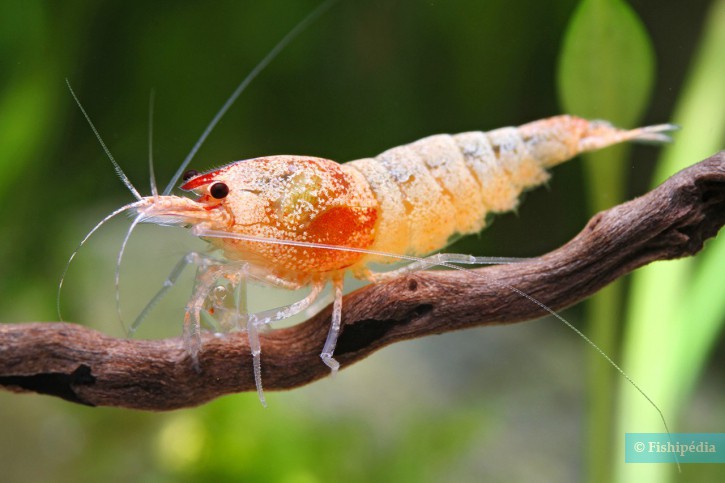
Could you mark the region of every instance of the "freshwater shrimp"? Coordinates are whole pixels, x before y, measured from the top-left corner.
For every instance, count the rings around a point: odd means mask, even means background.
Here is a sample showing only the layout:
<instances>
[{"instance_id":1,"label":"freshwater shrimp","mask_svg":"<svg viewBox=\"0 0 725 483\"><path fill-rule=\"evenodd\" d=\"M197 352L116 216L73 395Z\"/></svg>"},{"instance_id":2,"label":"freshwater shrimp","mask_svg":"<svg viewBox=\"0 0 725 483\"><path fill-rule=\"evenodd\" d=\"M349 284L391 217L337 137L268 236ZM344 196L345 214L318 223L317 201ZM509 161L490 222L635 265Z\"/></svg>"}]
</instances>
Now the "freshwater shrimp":
<instances>
[{"instance_id":1,"label":"freshwater shrimp","mask_svg":"<svg viewBox=\"0 0 725 483\"><path fill-rule=\"evenodd\" d=\"M151 167L151 196L144 197L138 192L110 153L71 87L72 95L120 177L137 200L114 211L95 226L82 241L79 247L110 218L129 210L136 214L117 257L116 284L123 250L135 226L142 222L186 227L209 243L210 253L189 253L176 264L166 281L129 328L131 334L189 264L198 267L192 294L184 310L184 343L198 370L202 319L224 330L246 330L253 358L253 369L259 400L266 406L261 377L261 347L258 333L261 328L309 309L328 282L332 282L334 298L331 325L320 357L334 374L340 367L333 354L340 330L344 273L348 271L360 279L377 282L408 272L438 266L462 269L454 264L502 263L513 260L442 253L429 255L446 247L455 236L476 233L485 228L487 215L514 210L521 193L548 180L548 169L579 154L625 141L667 142L674 125L664 124L623 131L607 123L565 115L492 131L437 135L385 151L380 155L343 164L311 156L279 155L238 161L205 173L185 169L203 142L245 88L293 38L336 1L327 0L290 31L245 78L214 117L162 193L157 190ZM287 306L250 314L246 308L246 283L251 281L292 290L310 287L308 296ZM559 319L591 345L652 404L668 427L659 408L603 351L559 314L514 287L506 286ZM370 262L389 263L402 260L413 262L403 268L376 274L368 268ZM194 199L169 194L183 176L181 188L197 195ZM70 256L66 270L77 252Z\"/></svg>"},{"instance_id":2,"label":"freshwater shrimp","mask_svg":"<svg viewBox=\"0 0 725 483\"><path fill-rule=\"evenodd\" d=\"M334 373L340 367L333 354L340 329L344 272L349 271L359 278L375 282L412 270L448 263L478 263L475 258L452 254L428 255L445 247L453 237L482 231L488 214L514 210L521 193L548 180L548 169L581 153L626 141L666 142L673 126L665 124L624 131L604 121L589 121L578 117L562 115L514 127L449 135L436 135L386 151L375 157L340 163L312 156L280 155L237 161L209 172L186 171L181 189L195 193L195 199L172 195L144 197L130 207L138 215L134 221L187 227L221 253L221 257L191 252L177 265L162 291L171 286L185 265L194 264L198 267L193 293L186 307L184 329L187 347L195 361L200 350L201 314L205 312L226 328L246 329L253 355L255 379L260 399L264 402L261 382L259 328L303 311L315 301L326 283L332 282L334 293L332 321L320 358ZM309 295L292 305L247 315L239 300L248 279L288 289L311 287ZM368 267L369 262L388 263L402 258L416 261L411 265L391 272L373 273Z\"/></svg>"}]
</instances>

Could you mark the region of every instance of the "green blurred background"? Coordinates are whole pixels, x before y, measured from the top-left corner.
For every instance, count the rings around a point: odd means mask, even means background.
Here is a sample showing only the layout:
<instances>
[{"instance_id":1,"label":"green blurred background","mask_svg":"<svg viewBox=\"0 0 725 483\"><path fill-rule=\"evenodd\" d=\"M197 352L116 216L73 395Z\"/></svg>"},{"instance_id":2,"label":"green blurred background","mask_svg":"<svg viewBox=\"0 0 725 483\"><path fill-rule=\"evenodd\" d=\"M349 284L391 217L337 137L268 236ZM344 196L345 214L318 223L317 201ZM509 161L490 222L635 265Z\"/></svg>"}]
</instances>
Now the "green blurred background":
<instances>
[{"instance_id":1,"label":"green blurred background","mask_svg":"<svg viewBox=\"0 0 725 483\"><path fill-rule=\"evenodd\" d=\"M394 345L330 379L291 392L266 394L271 407L263 410L254 393L226 397L200 408L160 414L77 406L49 397L0 393L0 461L3 481L266 481L309 482L338 480L457 481L579 481L585 474L585 357L591 349L558 322L548 319L533 323L466 331ZM55 292L65 261L88 230L107 213L133 199L120 183L64 85L68 78L117 160L142 193L148 193L148 99L155 90L154 156L159 184L163 187L212 116L240 80L318 1L278 0L266 2L5 2L0 13L0 322L56 321ZM310 154L342 161L368 156L433 133L500 128L560 113L556 86L557 59L576 1L438 1L342 0L297 38L247 90L213 133L191 166L202 171L234 160L268 154ZM501 256L536 256L557 247L579 232L588 218L581 162L558 167L548 187L529 192L517 213L498 217L489 231L460 241L450 251ZM630 1L649 32L657 59L654 90L643 123L668 122L690 68L711 1ZM122 219L105 226L79 254L67 275L61 304L64 318L121 337L115 313L113 282L114 260L128 222ZM200 243L179 229L142 225L131 240L122 270L122 307L125 320L132 319L154 293L180 256ZM712 431L725 427L722 362L725 355L721 335L704 374L674 429ZM143 325L139 337L178 336L191 272ZM625 190L631 197L647 190L660 149L639 146L632 149ZM564 313L586 332L587 323L579 306ZM261 294L276 302L289 295L262 290ZM684 130L708 130L705 118L700 125L683 125Z\"/></svg>"}]
</instances>

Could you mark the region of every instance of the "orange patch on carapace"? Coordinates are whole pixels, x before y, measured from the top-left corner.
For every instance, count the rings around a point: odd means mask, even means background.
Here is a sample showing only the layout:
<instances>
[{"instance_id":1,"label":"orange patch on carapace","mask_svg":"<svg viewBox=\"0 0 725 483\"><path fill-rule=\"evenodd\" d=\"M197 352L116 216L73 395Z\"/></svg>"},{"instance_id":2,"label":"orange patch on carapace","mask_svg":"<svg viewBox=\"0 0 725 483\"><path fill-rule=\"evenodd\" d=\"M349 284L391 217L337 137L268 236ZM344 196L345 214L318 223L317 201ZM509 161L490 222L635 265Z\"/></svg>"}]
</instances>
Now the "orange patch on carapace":
<instances>
[{"instance_id":1,"label":"orange patch on carapace","mask_svg":"<svg viewBox=\"0 0 725 483\"><path fill-rule=\"evenodd\" d=\"M329 209L315 218L306 228L307 237L310 241L343 247L367 249L374 243L374 229L377 216L376 210L372 209L361 210L343 206L337 206ZM360 253L344 251L317 249L305 249L298 254L304 258L312 255L318 270L322 272L347 268L361 259L364 255Z\"/></svg>"}]
</instances>

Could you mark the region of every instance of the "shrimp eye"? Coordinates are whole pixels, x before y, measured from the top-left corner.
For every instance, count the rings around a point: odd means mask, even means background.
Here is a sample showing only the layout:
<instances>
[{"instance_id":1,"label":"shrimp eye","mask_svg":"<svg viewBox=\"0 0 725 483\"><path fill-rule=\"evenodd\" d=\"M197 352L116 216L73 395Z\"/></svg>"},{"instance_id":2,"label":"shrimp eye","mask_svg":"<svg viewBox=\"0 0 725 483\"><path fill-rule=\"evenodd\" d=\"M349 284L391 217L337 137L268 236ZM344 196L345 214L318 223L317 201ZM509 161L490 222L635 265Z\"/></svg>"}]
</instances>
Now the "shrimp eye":
<instances>
[{"instance_id":1,"label":"shrimp eye","mask_svg":"<svg viewBox=\"0 0 725 483\"><path fill-rule=\"evenodd\" d=\"M193 177L199 174L198 170L190 169L184 173L182 177L183 181L187 181Z\"/></svg>"},{"instance_id":2,"label":"shrimp eye","mask_svg":"<svg viewBox=\"0 0 725 483\"><path fill-rule=\"evenodd\" d=\"M210 188L210 193L213 198L218 199L222 199L226 197L229 193L229 189L226 183L218 182L213 184Z\"/></svg>"}]
</instances>

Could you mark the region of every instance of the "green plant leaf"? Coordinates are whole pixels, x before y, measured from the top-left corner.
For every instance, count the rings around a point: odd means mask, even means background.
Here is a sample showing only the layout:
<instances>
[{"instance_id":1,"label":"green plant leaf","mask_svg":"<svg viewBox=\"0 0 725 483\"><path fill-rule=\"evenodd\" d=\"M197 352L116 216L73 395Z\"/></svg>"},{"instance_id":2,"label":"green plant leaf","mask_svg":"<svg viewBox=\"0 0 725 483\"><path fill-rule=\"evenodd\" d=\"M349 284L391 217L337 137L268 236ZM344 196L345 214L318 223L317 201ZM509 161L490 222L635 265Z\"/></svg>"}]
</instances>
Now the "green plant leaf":
<instances>
[{"instance_id":1,"label":"green plant leaf","mask_svg":"<svg viewBox=\"0 0 725 483\"><path fill-rule=\"evenodd\" d=\"M647 104L654 77L654 53L649 37L641 22L627 3L621 0L583 0L577 9L566 33L559 62L558 77L559 96L563 107L570 113L586 117L602 118L621 126L630 126L639 118Z\"/></svg>"}]
</instances>

